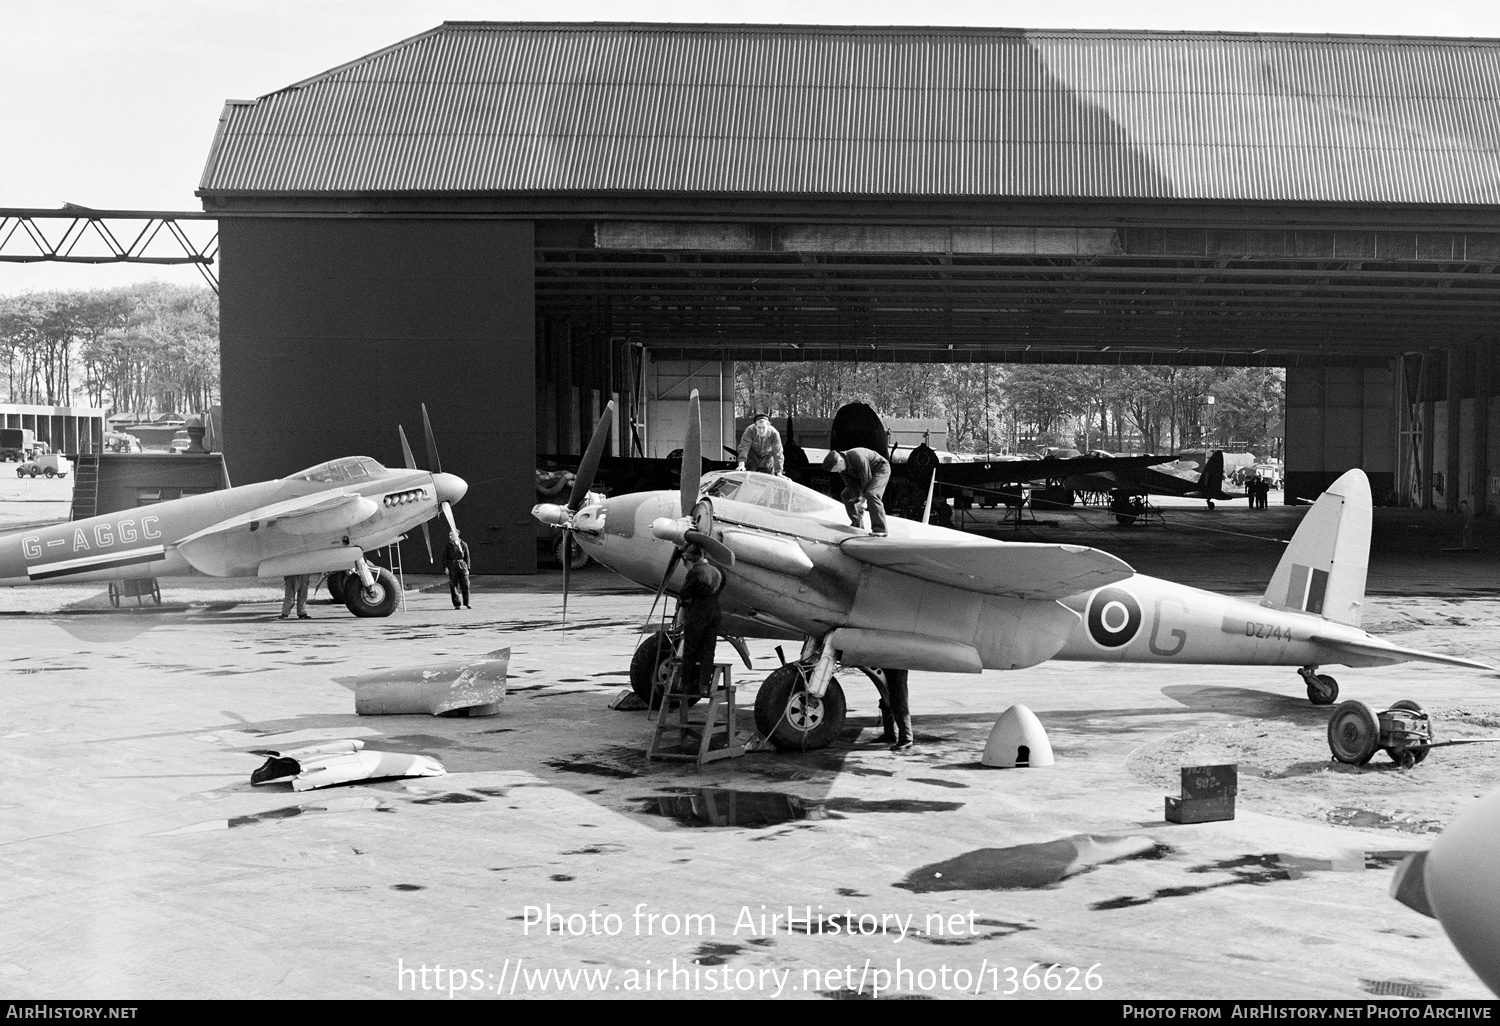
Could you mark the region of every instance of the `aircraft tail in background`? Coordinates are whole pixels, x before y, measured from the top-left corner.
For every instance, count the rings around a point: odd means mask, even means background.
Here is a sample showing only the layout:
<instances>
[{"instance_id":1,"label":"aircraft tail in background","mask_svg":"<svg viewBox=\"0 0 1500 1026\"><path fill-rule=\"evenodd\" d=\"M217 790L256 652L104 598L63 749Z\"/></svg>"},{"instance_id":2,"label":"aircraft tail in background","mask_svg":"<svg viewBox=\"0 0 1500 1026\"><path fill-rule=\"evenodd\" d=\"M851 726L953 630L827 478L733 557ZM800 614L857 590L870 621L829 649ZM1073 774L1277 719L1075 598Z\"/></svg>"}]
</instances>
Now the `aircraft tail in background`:
<instances>
[{"instance_id":1,"label":"aircraft tail in background","mask_svg":"<svg viewBox=\"0 0 1500 1026\"><path fill-rule=\"evenodd\" d=\"M1211 453L1206 461L1198 482L1198 491L1209 497L1216 497L1223 493L1224 473L1224 453L1220 450L1216 450Z\"/></svg>"},{"instance_id":2,"label":"aircraft tail in background","mask_svg":"<svg viewBox=\"0 0 1500 1026\"><path fill-rule=\"evenodd\" d=\"M1357 626L1361 626L1373 513L1370 486L1363 471L1357 469L1346 472L1319 497L1302 521L1282 557L1261 600L1262 606L1316 614L1332 621Z\"/></svg>"}]
</instances>

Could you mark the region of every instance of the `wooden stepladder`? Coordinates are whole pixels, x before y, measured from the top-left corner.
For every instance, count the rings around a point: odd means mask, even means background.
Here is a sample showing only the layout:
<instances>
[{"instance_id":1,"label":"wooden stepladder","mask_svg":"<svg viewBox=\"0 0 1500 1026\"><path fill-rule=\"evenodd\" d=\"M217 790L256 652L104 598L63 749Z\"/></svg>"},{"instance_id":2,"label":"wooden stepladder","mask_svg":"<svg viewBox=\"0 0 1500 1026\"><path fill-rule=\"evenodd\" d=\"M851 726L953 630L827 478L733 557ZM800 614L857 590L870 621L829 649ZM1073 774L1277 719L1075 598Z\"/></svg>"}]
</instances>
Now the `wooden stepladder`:
<instances>
[{"instance_id":1,"label":"wooden stepladder","mask_svg":"<svg viewBox=\"0 0 1500 1026\"><path fill-rule=\"evenodd\" d=\"M655 708L656 726L646 754L648 758L693 762L699 767L708 762L743 756L746 749L737 736L735 689L729 663L714 663L707 705L689 706L682 691L681 672L674 674L663 692L653 692L652 704Z\"/></svg>"}]
</instances>

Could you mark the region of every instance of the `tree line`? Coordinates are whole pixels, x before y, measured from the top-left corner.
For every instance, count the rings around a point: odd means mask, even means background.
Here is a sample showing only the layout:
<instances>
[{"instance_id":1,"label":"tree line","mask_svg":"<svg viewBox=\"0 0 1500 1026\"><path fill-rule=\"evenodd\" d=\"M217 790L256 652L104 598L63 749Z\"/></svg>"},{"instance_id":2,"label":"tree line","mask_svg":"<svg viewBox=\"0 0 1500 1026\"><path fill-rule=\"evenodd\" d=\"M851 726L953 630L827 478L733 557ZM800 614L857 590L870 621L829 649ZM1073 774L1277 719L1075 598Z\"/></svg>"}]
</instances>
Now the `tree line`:
<instances>
[{"instance_id":1,"label":"tree line","mask_svg":"<svg viewBox=\"0 0 1500 1026\"><path fill-rule=\"evenodd\" d=\"M0 355L4 358L7 401L13 403L92 406L117 411L200 413L219 401L219 330L217 297L205 286L183 286L152 282L113 289L28 292L0 298Z\"/></svg>"},{"instance_id":2,"label":"tree line","mask_svg":"<svg viewBox=\"0 0 1500 1026\"><path fill-rule=\"evenodd\" d=\"M823 363L742 362L736 365L737 408L744 412L763 411L776 416L831 417L844 403L862 400L884 416L943 419L947 421L949 449L960 452L1007 452L1049 447L1163 452L1198 446L1226 447L1241 445L1262 455L1277 455L1285 398L1285 371L1281 368L1177 367L1173 366Z\"/></svg>"}]
</instances>

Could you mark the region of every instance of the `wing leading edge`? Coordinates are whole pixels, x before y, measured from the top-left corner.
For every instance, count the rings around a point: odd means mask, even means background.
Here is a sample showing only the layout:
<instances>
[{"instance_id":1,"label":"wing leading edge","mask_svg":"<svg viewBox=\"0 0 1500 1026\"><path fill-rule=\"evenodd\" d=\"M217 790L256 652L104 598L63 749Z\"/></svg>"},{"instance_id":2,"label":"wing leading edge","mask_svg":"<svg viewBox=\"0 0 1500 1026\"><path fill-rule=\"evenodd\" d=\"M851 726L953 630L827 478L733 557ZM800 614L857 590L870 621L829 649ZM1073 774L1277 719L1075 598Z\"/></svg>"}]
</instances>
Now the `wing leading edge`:
<instances>
[{"instance_id":1,"label":"wing leading edge","mask_svg":"<svg viewBox=\"0 0 1500 1026\"><path fill-rule=\"evenodd\" d=\"M919 579L985 594L1030 599L1061 599L1133 576L1133 568L1112 554L1082 546L1011 542L980 538L942 539L917 539L858 537L841 542L840 551L859 561Z\"/></svg>"}]
</instances>

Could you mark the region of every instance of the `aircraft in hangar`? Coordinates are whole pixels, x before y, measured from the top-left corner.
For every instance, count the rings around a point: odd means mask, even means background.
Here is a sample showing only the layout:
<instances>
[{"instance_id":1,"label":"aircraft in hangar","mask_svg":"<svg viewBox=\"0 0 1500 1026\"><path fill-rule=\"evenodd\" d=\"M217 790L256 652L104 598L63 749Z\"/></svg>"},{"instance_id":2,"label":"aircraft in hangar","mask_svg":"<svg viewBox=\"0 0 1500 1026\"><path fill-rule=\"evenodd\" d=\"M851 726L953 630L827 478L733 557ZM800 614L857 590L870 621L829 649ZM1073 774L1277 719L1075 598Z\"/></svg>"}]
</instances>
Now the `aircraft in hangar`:
<instances>
[{"instance_id":1,"label":"aircraft in hangar","mask_svg":"<svg viewBox=\"0 0 1500 1026\"><path fill-rule=\"evenodd\" d=\"M683 582L680 551L695 543L726 570L722 635L801 641L799 658L773 671L759 690L754 710L759 731L783 750L820 748L837 736L846 710L836 668L860 669L881 687L883 669L978 673L986 669L1021 669L1050 659L1297 667L1313 704L1332 704L1339 690L1333 678L1316 671L1325 664L1367 667L1421 660L1487 670L1489 666L1458 657L1401 647L1360 629L1373 510L1367 478L1357 469L1342 475L1308 511L1259 601L1245 601L1141 575L1112 554L1084 546L997 541L890 516L888 538L850 525L841 502L778 476L738 471L700 476L697 394L693 392L679 491L625 494L587 505L588 486L609 435L607 413L585 453L569 504L535 506L536 520L565 530L564 544L581 543L598 562L644 587L675 593ZM659 632L643 641L632 664L632 683L639 693L670 672L670 633Z\"/></svg>"},{"instance_id":2,"label":"aircraft in hangar","mask_svg":"<svg viewBox=\"0 0 1500 1026\"><path fill-rule=\"evenodd\" d=\"M1175 462L1158 455L1125 456L1097 453L1037 459L982 460L966 463L940 464L936 474L937 488L988 490L1009 498L1012 505L1020 500L1015 486L1026 483L1046 483L1047 491L1034 493L1034 501L1066 507L1074 502L1076 493L1107 492L1127 496L1165 495L1205 499L1212 510L1214 502L1245 498L1245 493L1224 490L1224 453L1215 450L1200 467L1180 460Z\"/></svg>"},{"instance_id":3,"label":"aircraft in hangar","mask_svg":"<svg viewBox=\"0 0 1500 1026\"><path fill-rule=\"evenodd\" d=\"M453 525L451 508L468 489L464 479L441 471L431 429L427 423L428 453L433 472L417 470L404 431L400 433L407 469L388 469L369 457L358 456L335 459L281 479L220 490L78 520L19 531L0 538L0 587L53 582L86 582L200 574L218 577L275 577L311 573L349 574L345 584L332 588L356 617L390 616L399 602L399 586L391 571L367 563L363 554L393 543L410 530L441 514Z\"/></svg>"}]
</instances>

